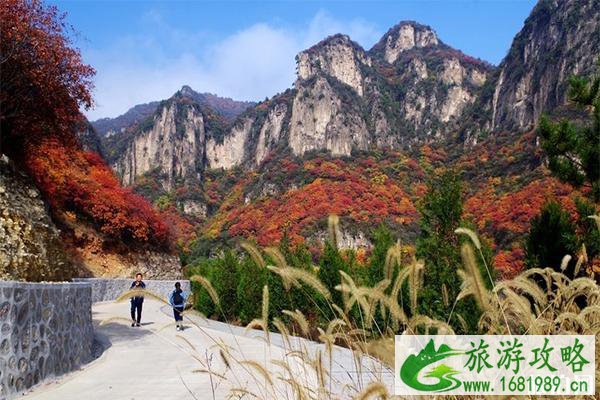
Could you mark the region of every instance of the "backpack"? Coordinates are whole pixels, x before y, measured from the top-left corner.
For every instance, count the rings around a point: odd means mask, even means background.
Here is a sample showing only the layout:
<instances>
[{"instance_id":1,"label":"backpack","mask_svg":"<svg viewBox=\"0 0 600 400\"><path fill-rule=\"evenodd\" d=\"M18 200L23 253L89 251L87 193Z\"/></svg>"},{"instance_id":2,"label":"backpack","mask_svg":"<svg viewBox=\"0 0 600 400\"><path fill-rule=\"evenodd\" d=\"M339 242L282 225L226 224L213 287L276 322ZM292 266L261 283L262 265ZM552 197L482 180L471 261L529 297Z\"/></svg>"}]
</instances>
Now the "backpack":
<instances>
[{"instance_id":1,"label":"backpack","mask_svg":"<svg viewBox=\"0 0 600 400\"><path fill-rule=\"evenodd\" d=\"M173 296L173 301L174 305L179 305L184 303L184 300L182 295L181 293L183 292L175 290Z\"/></svg>"}]
</instances>

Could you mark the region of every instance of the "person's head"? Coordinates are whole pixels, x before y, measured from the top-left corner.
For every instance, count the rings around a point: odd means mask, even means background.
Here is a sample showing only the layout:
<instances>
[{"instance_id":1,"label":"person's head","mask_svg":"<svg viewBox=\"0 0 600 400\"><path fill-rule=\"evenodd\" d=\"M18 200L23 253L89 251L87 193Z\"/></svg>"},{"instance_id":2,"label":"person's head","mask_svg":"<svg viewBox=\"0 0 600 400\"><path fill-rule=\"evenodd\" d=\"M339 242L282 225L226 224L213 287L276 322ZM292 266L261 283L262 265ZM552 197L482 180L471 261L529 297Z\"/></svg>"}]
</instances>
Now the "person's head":
<instances>
[{"instance_id":1,"label":"person's head","mask_svg":"<svg viewBox=\"0 0 600 400\"><path fill-rule=\"evenodd\" d=\"M175 285L175 289L177 290L181 290L181 286L180 282L176 282Z\"/></svg>"},{"instance_id":2,"label":"person's head","mask_svg":"<svg viewBox=\"0 0 600 400\"><path fill-rule=\"evenodd\" d=\"M137 273L135 278L138 282L142 280L142 273Z\"/></svg>"}]
</instances>

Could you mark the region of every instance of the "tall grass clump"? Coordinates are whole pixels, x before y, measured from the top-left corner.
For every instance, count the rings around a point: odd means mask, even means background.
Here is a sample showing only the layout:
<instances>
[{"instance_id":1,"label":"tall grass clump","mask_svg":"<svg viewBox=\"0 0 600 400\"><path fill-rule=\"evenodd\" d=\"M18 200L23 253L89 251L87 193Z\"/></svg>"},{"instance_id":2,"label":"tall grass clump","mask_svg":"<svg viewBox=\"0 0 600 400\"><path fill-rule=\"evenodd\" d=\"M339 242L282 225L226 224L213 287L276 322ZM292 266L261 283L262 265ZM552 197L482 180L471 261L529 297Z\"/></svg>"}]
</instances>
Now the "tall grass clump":
<instances>
[{"instance_id":1,"label":"tall grass clump","mask_svg":"<svg viewBox=\"0 0 600 400\"><path fill-rule=\"evenodd\" d=\"M239 253L223 254L215 265L235 264L233 279L218 283L211 280L222 276L200 263L195 271L207 273L206 277L193 277L207 302L211 303L217 318L230 322L246 324L248 329L262 331L267 346L263 360L248 360L224 347L220 349L231 364L235 364L254 377L256 385L241 386L231 367L218 373L232 385L231 393L239 397L281 399L392 398L395 335L472 333L527 335L582 334L600 336L600 289L589 269L583 268L589 260L584 248L550 265L530 268L511 279L497 280L491 260L489 247L468 222L460 220L460 193L455 176L442 175L435 183L421 205L424 219L415 254L411 254L383 227L378 228L374 250L367 264L373 271L359 271L352 258L338 248L340 230L338 218L329 218L328 238L317 261L303 246L292 250L288 242L275 247L260 248L251 242L242 242ZM237 283L235 308L240 314L232 318L229 312L228 286ZM273 356L274 346L283 349L285 357ZM585 218L597 230L598 217ZM565 273L566 265L577 273L572 275ZM282 339L273 345L276 333ZM308 340L320 343L317 347ZM597 388L600 376L596 373ZM587 230L588 237L596 237Z\"/></svg>"},{"instance_id":2,"label":"tall grass clump","mask_svg":"<svg viewBox=\"0 0 600 400\"><path fill-rule=\"evenodd\" d=\"M420 305L428 295L424 290L429 264L414 257L405 257L400 243L392 243L387 249L383 262L380 280L371 286L366 275L354 275L350 266L338 268L328 284L320 279L321 268L311 264L303 250L291 258L287 248L260 248L246 241L241 247L246 254L223 254L222 259L214 264L236 271L238 311L246 313L244 319L230 315L228 294L234 284L212 280L225 276L210 270L211 264L199 264L195 272L204 271L207 275L194 275L190 278L196 287L196 293L204 293L204 302L212 304L212 316L228 322L246 325L248 331L262 334L264 349L259 357L247 357L243 343L227 344L203 327L202 321L190 310L183 313L185 319L207 337L212 345L207 349L198 348L188 335L175 336L200 365L194 372L210 376L212 398L217 400L220 388L227 387L230 398L285 399L393 399L394 335L435 334L452 334L463 331L478 334L548 335L577 334L596 336L596 358L600 360L600 286L588 275L571 278L557 268L531 268L508 280L496 280L486 260L483 242L473 229L460 226L454 230L459 259L454 266L459 279L455 296L452 288L442 285L438 292L439 301L450 307L451 314L442 319L423 311ZM473 327L469 325L468 316L461 314L465 301L477 309L478 317ZM166 302L151 291L124 292L119 301L142 294ZM278 281L281 299L276 299L271 284ZM582 266L586 254L581 254L572 262ZM600 389L600 373L596 371L596 387ZM297 266L297 259L305 260L305 267ZM584 399L598 398L594 396L568 397ZM253 306L241 306L245 299ZM107 322L117 322L119 318L109 318ZM340 251L333 244L330 251ZM540 396L528 396L532 399L544 398ZM206 394L194 394L199 399Z\"/></svg>"}]
</instances>

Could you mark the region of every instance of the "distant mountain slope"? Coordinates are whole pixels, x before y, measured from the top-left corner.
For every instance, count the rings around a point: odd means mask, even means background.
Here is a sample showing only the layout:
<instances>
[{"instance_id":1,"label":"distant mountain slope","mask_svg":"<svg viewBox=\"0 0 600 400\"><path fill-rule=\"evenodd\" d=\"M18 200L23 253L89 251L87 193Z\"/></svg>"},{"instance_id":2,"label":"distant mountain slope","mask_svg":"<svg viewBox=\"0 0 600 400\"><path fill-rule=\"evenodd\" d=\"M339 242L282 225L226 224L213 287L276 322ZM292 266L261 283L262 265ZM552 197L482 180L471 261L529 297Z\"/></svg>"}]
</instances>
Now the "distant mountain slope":
<instances>
[{"instance_id":1,"label":"distant mountain slope","mask_svg":"<svg viewBox=\"0 0 600 400\"><path fill-rule=\"evenodd\" d=\"M91 123L101 137L107 136L111 136L122 131L124 129L138 123L153 113L158 105L160 101L153 101L153 102L137 105L128 110L126 113L114 118L104 118L93 121Z\"/></svg>"},{"instance_id":2,"label":"distant mountain slope","mask_svg":"<svg viewBox=\"0 0 600 400\"><path fill-rule=\"evenodd\" d=\"M463 171L467 191L466 214L498 245L506 264L520 258L517 242L546 198L557 197L568 207L572 207L573 189L547 176L533 126L541 112L551 112L565 104L566 83L571 74L590 71L599 51L600 8L597 0L543 0L534 8L504 61L497 68L445 44L430 27L408 20L393 27L368 51L344 35L336 34L297 54L297 78L293 87L245 110L231 121L186 87L159 106L147 119L103 141L108 159L124 183L158 204L175 206L182 212L199 218L204 236L219 241L238 236L254 237L263 244L279 240L284 232L295 240L318 234L328 213L338 213L357 236L344 239L349 243L364 243L365 233L381 220L392 224L409 243L417 231L415 204L423 193L425 168L457 167Z\"/></svg>"},{"instance_id":3,"label":"distant mountain slope","mask_svg":"<svg viewBox=\"0 0 600 400\"><path fill-rule=\"evenodd\" d=\"M123 114L114 118L103 118L91 122L93 126L101 137L110 136L143 121L155 112L161 101L154 101L148 103L136 105ZM216 112L222 115L228 120L232 120L249 107L253 106L255 102L237 101L229 98L225 98L209 93L200 93L196 92L185 84L180 91L191 97L200 104L209 106Z\"/></svg>"},{"instance_id":4,"label":"distant mountain slope","mask_svg":"<svg viewBox=\"0 0 600 400\"><path fill-rule=\"evenodd\" d=\"M493 69L491 65L467 56L441 42L431 28L412 22L403 22L391 29L371 51L367 52L345 35L333 35L297 55L298 75L294 88L247 109L231 121L216 98L197 93L185 86L173 97L186 98L186 108L195 103L198 110L202 109L202 119L197 113L178 110L176 119L174 110L165 113L165 101L158 106L154 113L105 141L107 157L127 185L133 184L136 177L158 168L168 183L176 176L201 174L206 170L216 168L228 169L240 165L246 168L256 168L274 151L289 148L296 156L312 151L326 150L335 155L349 155L355 150L367 150L373 148L400 148L444 139L454 135L464 113L474 103ZM223 123L215 124L216 118L206 119L208 110L225 117ZM186 155L172 153L172 147L190 150ZM206 124L207 120L213 122L209 128Z\"/></svg>"}]
</instances>

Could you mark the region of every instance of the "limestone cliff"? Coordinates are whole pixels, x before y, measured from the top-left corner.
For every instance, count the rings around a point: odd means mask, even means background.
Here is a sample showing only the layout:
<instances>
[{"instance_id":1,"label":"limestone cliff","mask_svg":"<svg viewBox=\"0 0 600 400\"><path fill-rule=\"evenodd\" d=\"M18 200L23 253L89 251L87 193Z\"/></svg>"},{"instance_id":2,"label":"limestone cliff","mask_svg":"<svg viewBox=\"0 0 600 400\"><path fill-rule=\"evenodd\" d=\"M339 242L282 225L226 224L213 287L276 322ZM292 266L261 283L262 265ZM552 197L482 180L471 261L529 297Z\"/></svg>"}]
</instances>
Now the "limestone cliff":
<instances>
[{"instance_id":1,"label":"limestone cliff","mask_svg":"<svg viewBox=\"0 0 600 400\"><path fill-rule=\"evenodd\" d=\"M421 25L415 22L403 22L390 29L374 47L372 50L373 53L380 53L385 61L392 65L398 59L402 52L413 49L439 45L439 41L436 34L429 27Z\"/></svg>"},{"instance_id":2,"label":"limestone cliff","mask_svg":"<svg viewBox=\"0 0 600 400\"><path fill-rule=\"evenodd\" d=\"M67 279L75 274L65 254L59 232L49 216L46 206L41 197L40 193L31 180L17 170L5 156L0 156L0 279L37 281L42 280L58 280Z\"/></svg>"},{"instance_id":3,"label":"limestone cliff","mask_svg":"<svg viewBox=\"0 0 600 400\"><path fill-rule=\"evenodd\" d=\"M300 53L296 56L298 75L299 80L307 80L322 73L333 77L345 84L354 89L359 96L362 96L364 92L364 76L362 70L362 66L371 66L371 61L362 48L357 44L351 41L349 37L345 35L334 35L307 50Z\"/></svg>"},{"instance_id":4,"label":"limestone cliff","mask_svg":"<svg viewBox=\"0 0 600 400\"><path fill-rule=\"evenodd\" d=\"M114 118L103 118L90 122L100 137L110 136L124 132L129 128L140 123L152 115L160 105L161 101L151 101L153 102L135 105L124 113ZM228 120L232 120L247 109L255 104L254 102L238 101L229 98L225 98L209 93L198 93L185 84L181 89L181 93L193 99L201 105L209 107Z\"/></svg>"},{"instance_id":5,"label":"limestone cliff","mask_svg":"<svg viewBox=\"0 0 600 400\"><path fill-rule=\"evenodd\" d=\"M499 66L499 73L493 94L491 124L494 130L526 130L536 123L541 113L550 111L565 102L569 76L576 74L589 74L593 70L595 62L600 53L600 0L541 0L535 7L525 22L523 29L517 34L506 57Z\"/></svg>"},{"instance_id":6,"label":"limestone cliff","mask_svg":"<svg viewBox=\"0 0 600 400\"><path fill-rule=\"evenodd\" d=\"M405 145L425 141L445 139L449 135L454 134L457 126L466 111L475 101L481 92L484 84L493 70L492 66L482 61L466 55L442 42L430 27L411 22L402 22L389 30L369 52L377 62L377 71L383 82L379 87L379 91L374 107L380 114L375 132L379 146Z\"/></svg>"},{"instance_id":7,"label":"limestone cliff","mask_svg":"<svg viewBox=\"0 0 600 400\"><path fill-rule=\"evenodd\" d=\"M159 170L162 176L161 183L166 190L170 190L173 186L175 180L190 177L195 177L200 169L206 142L207 119L216 117L207 113L197 104L184 95L178 93L172 98L162 103L157 109L155 113L131 131L112 136L105 141L110 156L109 160L125 185L130 185L134 183L137 177L154 170Z\"/></svg>"},{"instance_id":8,"label":"limestone cliff","mask_svg":"<svg viewBox=\"0 0 600 400\"><path fill-rule=\"evenodd\" d=\"M375 148L409 149L431 142L449 142L468 146L476 143L483 133L508 129L518 135L535 123L541 112L549 111L565 102L566 81L571 74L590 72L600 43L600 0L541 0L516 37L508 55L498 68L465 54L444 43L430 27L411 21L402 22L391 28L368 52L344 34L332 35L297 55L297 77L293 88L246 109L233 120L208 118L216 112L188 87L184 87L177 96L187 99L186 103L169 101L160 106L153 118L137 125L136 132L116 134L109 155L125 184L132 184L138 176L154 171L160 176L166 191L187 175L201 178L206 169L259 169L273 153L289 151L297 157L313 151L326 151L335 156L351 156L353 151L368 151ZM181 204L184 210L204 215L208 209L202 201Z\"/></svg>"},{"instance_id":9,"label":"limestone cliff","mask_svg":"<svg viewBox=\"0 0 600 400\"><path fill-rule=\"evenodd\" d=\"M323 76L318 76L306 81L298 81L297 86L297 93L294 99L290 123L289 146L294 154L301 155L308 151L315 150L326 150L335 155L350 155L353 149L367 149L369 141L369 136L365 120L362 117L360 108L353 98L353 94L346 94L338 92L334 87L335 83Z\"/></svg>"},{"instance_id":10,"label":"limestone cliff","mask_svg":"<svg viewBox=\"0 0 600 400\"><path fill-rule=\"evenodd\" d=\"M248 117L244 117L236 123L224 138L217 138L211 137L208 142L206 148L207 168L219 168L228 169L239 164L243 160L253 121L253 119Z\"/></svg>"}]
</instances>

